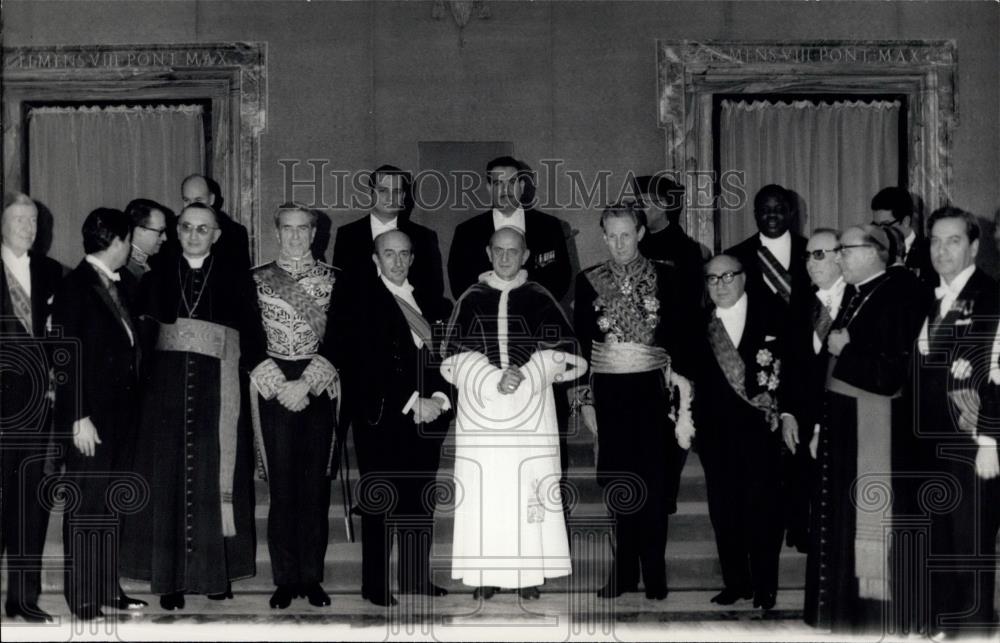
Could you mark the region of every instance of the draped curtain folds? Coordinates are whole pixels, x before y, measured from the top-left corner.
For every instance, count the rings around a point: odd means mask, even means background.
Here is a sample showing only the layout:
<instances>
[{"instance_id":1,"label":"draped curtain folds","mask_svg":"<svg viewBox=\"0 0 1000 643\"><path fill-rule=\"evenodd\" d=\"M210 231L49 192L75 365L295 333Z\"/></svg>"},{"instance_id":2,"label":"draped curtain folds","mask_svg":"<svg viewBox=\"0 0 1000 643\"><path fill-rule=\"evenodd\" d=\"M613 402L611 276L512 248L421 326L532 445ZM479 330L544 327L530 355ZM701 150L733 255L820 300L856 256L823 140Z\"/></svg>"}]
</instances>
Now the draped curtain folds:
<instances>
[{"instance_id":1,"label":"draped curtain folds","mask_svg":"<svg viewBox=\"0 0 1000 643\"><path fill-rule=\"evenodd\" d=\"M80 228L88 213L98 207L124 208L133 198L150 198L175 210L180 198L180 183L188 174L204 172L205 156L204 114L201 105L159 106L38 107L29 111L28 144L30 195L51 210L54 221L52 245L49 254L66 265L74 266L83 255Z\"/></svg>"},{"instance_id":2,"label":"draped curtain folds","mask_svg":"<svg viewBox=\"0 0 1000 643\"><path fill-rule=\"evenodd\" d=\"M720 130L720 169L723 174L734 171L742 173L746 194L737 205L723 201L720 205L722 249L728 248L757 232L753 214L753 195L765 184L778 183L800 196L798 230L806 236L817 227L842 228L871 221L870 200L879 189L899 184L898 130L900 101L841 101L831 104L800 101L777 103L766 101L725 101L721 105ZM735 183L722 178L723 189Z\"/></svg>"}]
</instances>

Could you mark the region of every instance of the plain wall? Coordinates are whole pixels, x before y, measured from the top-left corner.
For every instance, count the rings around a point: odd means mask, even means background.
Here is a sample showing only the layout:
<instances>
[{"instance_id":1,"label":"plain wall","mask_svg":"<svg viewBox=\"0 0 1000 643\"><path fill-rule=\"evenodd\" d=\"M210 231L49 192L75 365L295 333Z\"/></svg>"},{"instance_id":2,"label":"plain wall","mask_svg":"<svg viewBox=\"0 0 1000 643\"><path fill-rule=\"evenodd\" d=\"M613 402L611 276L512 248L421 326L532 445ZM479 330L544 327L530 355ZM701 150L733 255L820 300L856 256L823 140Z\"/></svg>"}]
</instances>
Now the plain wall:
<instances>
[{"instance_id":1,"label":"plain wall","mask_svg":"<svg viewBox=\"0 0 1000 643\"><path fill-rule=\"evenodd\" d=\"M959 59L958 124L953 147L954 202L990 219L1000 207L1000 6L994 3L562 2L490 2L490 19L471 18L461 37L450 15L434 20L431 2L228 2L219 0L86 2L8 0L4 5L4 45L193 43L242 40L268 43L268 126L261 138L261 211L264 215L261 261L272 257L276 244L267 226L271 209L290 196L308 198L308 192L284 195L284 175L278 159L329 159L328 169L355 170L389 162L413 170L419 169L418 141L512 141L516 155L539 168L539 159L556 159L587 177L608 169L616 186L629 170L647 174L665 166L664 133L657 127L656 40L956 39ZM580 231L574 240L583 266L605 259L594 210L552 210ZM361 215L356 211L331 211L334 227ZM415 218L434 227L434 214L417 214ZM539 188L544 196L552 187L543 172Z\"/></svg>"}]
</instances>

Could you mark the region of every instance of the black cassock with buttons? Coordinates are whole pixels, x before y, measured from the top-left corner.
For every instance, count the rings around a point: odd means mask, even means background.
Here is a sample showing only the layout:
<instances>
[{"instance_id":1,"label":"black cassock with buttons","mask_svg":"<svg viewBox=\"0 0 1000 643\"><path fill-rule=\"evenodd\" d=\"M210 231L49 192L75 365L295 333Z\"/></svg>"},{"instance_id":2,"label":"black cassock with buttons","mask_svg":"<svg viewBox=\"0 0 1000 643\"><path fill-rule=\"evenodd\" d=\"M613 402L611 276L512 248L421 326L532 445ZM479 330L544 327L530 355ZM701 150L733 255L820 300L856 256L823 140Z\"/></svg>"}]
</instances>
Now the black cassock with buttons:
<instances>
[{"instance_id":1,"label":"black cassock with buttons","mask_svg":"<svg viewBox=\"0 0 1000 643\"><path fill-rule=\"evenodd\" d=\"M262 360L264 341L250 275L209 255L201 268L192 268L184 258L176 255L160 263L146 275L140 289L140 308L153 334L159 333L158 348L152 352L152 363L144 385L140 430L136 450L136 471L150 483L150 502L139 512L126 520L122 561L122 576L150 581L153 594L175 593L216 594L226 592L230 581L255 575L255 554L252 433L249 421L247 369ZM220 432L221 379L225 370L223 361L208 355L178 350L163 350L163 327L185 318L209 322L239 334L238 407L235 432L231 440ZM233 472L231 498L234 535L224 535L223 523L228 497L219 473L227 460Z\"/></svg>"}]
</instances>

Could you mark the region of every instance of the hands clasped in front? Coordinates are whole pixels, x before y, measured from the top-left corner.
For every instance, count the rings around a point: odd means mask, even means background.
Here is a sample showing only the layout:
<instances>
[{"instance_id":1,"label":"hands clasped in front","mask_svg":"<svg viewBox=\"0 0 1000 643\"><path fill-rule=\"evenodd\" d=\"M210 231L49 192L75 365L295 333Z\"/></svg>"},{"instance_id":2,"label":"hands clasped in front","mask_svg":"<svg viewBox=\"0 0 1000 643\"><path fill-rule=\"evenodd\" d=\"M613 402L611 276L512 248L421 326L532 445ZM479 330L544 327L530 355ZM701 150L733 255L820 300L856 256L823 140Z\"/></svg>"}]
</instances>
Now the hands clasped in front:
<instances>
[{"instance_id":1,"label":"hands clasped in front","mask_svg":"<svg viewBox=\"0 0 1000 643\"><path fill-rule=\"evenodd\" d=\"M498 392L505 395L509 395L514 393L525 378L520 369L514 366L509 366L503 373L497 387Z\"/></svg>"}]
</instances>

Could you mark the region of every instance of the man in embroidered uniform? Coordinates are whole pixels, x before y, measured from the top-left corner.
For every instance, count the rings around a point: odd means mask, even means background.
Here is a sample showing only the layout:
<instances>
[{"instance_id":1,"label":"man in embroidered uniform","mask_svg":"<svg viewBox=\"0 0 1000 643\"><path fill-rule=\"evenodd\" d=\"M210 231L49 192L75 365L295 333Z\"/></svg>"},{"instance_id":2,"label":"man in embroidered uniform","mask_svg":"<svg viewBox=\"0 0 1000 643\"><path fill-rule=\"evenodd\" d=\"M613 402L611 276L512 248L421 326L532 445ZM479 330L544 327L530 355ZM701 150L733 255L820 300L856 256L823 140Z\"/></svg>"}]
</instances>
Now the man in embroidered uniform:
<instances>
[{"instance_id":1,"label":"man in embroidered uniform","mask_svg":"<svg viewBox=\"0 0 1000 643\"><path fill-rule=\"evenodd\" d=\"M529 278L543 287L558 300L562 299L570 285L572 274L563 226L559 219L533 208L524 209L534 198L534 186L531 170L523 163L509 156L492 159L487 165L486 174L490 187L493 206L491 211L482 213L458 225L455 230L448 261L448 272L452 295L457 298L478 282L479 276L491 268L488 258L483 256L480 249L487 245L493 233L502 227L515 227L525 236L530 256L526 268Z\"/></svg>"},{"instance_id":2,"label":"man in embroidered uniform","mask_svg":"<svg viewBox=\"0 0 1000 643\"><path fill-rule=\"evenodd\" d=\"M682 229L679 222L684 206L684 187L664 175L639 176L635 180L635 191L647 216L647 232L640 241L639 250L644 257L654 260L666 261L673 264L684 288L691 291L686 298L702 304L705 292L703 270L704 259L701 246Z\"/></svg>"},{"instance_id":3,"label":"man in embroidered uniform","mask_svg":"<svg viewBox=\"0 0 1000 643\"><path fill-rule=\"evenodd\" d=\"M374 239L384 232L395 229L403 231L411 240L414 256L419 257L407 278L427 299L435 302L433 306L444 318L428 320L433 323L446 321L450 307L445 305L442 263L437 235L434 231L411 220L414 203L411 174L391 165L382 165L372 172L368 181L372 206L369 214L337 229L332 263L350 277L376 274L371 261L374 250Z\"/></svg>"},{"instance_id":4,"label":"man in embroidered uniform","mask_svg":"<svg viewBox=\"0 0 1000 643\"><path fill-rule=\"evenodd\" d=\"M220 237L215 211L198 202L183 209L176 224L183 254L158 262L147 276L139 311L160 324L157 342L142 408L142 436L137 446L136 470L151 484L151 500L143 510L126 520L122 575L151 582L151 592L161 595L161 606L170 610L184 606L184 593L197 593L220 599L232 597L230 581L253 576L255 569L252 432L247 421L248 398L245 372L262 361L264 339L250 275L210 252Z\"/></svg>"},{"instance_id":5,"label":"man in embroidered uniform","mask_svg":"<svg viewBox=\"0 0 1000 643\"><path fill-rule=\"evenodd\" d=\"M775 606L781 541L780 457L781 385L785 360L783 317L762 291L747 292L745 268L734 256L718 255L705 266L707 290L714 305L708 321L694 403L699 453L705 472L710 517L715 533L725 588L710 600L723 606L753 596L755 606L767 611Z\"/></svg>"},{"instance_id":6,"label":"man in embroidered uniform","mask_svg":"<svg viewBox=\"0 0 1000 643\"><path fill-rule=\"evenodd\" d=\"M129 272L138 280L150 269L149 260L157 254L167 237L167 223L173 214L165 207L149 199L134 199L126 206L125 213L131 220L133 228L130 257L126 266Z\"/></svg>"},{"instance_id":7,"label":"man in embroidered uniform","mask_svg":"<svg viewBox=\"0 0 1000 643\"><path fill-rule=\"evenodd\" d=\"M792 298L785 376L782 383L783 397L790 415L783 416L783 439L801 467L802 493L811 503L810 541L806 586L805 622L817 626L822 619L819 613L820 598L818 587L820 572L819 557L815 554L826 542L828 527L821 529L817 511L823 501L829 502L829 490L819 493L819 481L829 469L829 436L820 432L824 419L825 389L829 358L826 348L827 337L842 304L846 285L837 259L838 233L831 229L817 229L809 239L806 251L806 268L813 286L807 293ZM817 457L828 466L817 470Z\"/></svg>"},{"instance_id":8,"label":"man in embroidered uniform","mask_svg":"<svg viewBox=\"0 0 1000 643\"><path fill-rule=\"evenodd\" d=\"M65 480L78 491L63 519L63 542L66 559L64 593L71 612L79 619L102 617L101 606L128 609L142 608L146 602L125 596L117 580L114 552L120 541L117 523L127 505L127 488L142 484L132 470L136 425L139 349L137 331L122 288L120 270L129 258L132 221L121 211L101 207L89 214L82 227L85 260L65 278L53 300L52 327L61 329L65 337L78 341L78 350L70 357L77 362L65 370L66 375L56 385L55 423L59 433L72 438L73 445L67 447Z\"/></svg>"},{"instance_id":9,"label":"man in embroidered uniform","mask_svg":"<svg viewBox=\"0 0 1000 643\"><path fill-rule=\"evenodd\" d=\"M897 516L908 511L906 479L891 479L916 452L906 405L899 394L926 304L910 299L907 287L900 287L897 275L885 270L889 255L887 234L877 226L847 228L840 236L838 259L847 284L840 309L826 340L830 356L827 380L827 416L820 430L824 440L821 486L822 501L818 519L827 536L813 553L820 567L816 591L820 596L818 623L837 632L864 631L881 626L893 589L883 571L891 564L884 529ZM882 489L893 488L893 505L873 503L873 489Z\"/></svg>"},{"instance_id":10,"label":"man in embroidered uniform","mask_svg":"<svg viewBox=\"0 0 1000 643\"><path fill-rule=\"evenodd\" d=\"M598 445L597 482L608 490L609 511L615 520L615 557L609 579L598 595L609 599L637 590L640 568L647 598L662 600L669 594L664 560L669 514L675 513L680 477L694 430L690 417L690 353L698 313L690 289L684 289L672 264L645 259L638 247L646 233L644 211L633 204L608 206L602 213L600 223L611 259L587 270L577 278L574 316L583 354L593 367L589 385L572 388L573 406L580 409L588 428L595 433ZM620 506L614 499L633 494L644 499L642 507ZM628 493L611 493L612 488ZM671 409L680 406L680 415Z\"/></svg>"},{"instance_id":11,"label":"man in embroidered uniform","mask_svg":"<svg viewBox=\"0 0 1000 643\"><path fill-rule=\"evenodd\" d=\"M561 474L558 431L552 383L574 380L586 369L586 363L577 356L572 331L559 305L548 291L530 280L523 267L531 258L523 234L515 228L502 228L493 233L485 252L494 266L461 296L450 320L443 355L442 373L458 388L455 479L464 496L456 506L452 559L452 577L477 588L473 597L490 599L498 588L518 588L523 598L539 598L538 587L547 579L571 574L569 549L559 483Z\"/></svg>"},{"instance_id":12,"label":"man in embroidered uniform","mask_svg":"<svg viewBox=\"0 0 1000 643\"><path fill-rule=\"evenodd\" d=\"M332 433L335 421L333 400L340 395L337 370L319 351L326 332L328 310L337 279L336 269L312 258L311 245L316 233L316 212L290 202L278 208L274 216L279 246L279 259L254 269L252 273L267 343L267 358L251 371L251 410L260 464L269 483L268 545L276 590L269 601L272 608L288 608L294 595L306 596L314 606L330 605L330 599L321 586L328 538Z\"/></svg>"},{"instance_id":13,"label":"man in embroidered uniform","mask_svg":"<svg viewBox=\"0 0 1000 643\"><path fill-rule=\"evenodd\" d=\"M980 231L975 215L955 207L944 207L934 212L929 219L931 262L940 279L934 304L928 309L918 338L911 392L916 413L915 432L921 441L927 479L958 482L957 498L953 506L928 506L931 523L929 554L923 560L928 572L917 577L930 579L929 634L990 636L996 622L994 598L996 541L1000 522L1000 468L998 446L1000 423L990 400L998 388L990 383L990 353L1000 312L998 283L975 266ZM944 364L939 356L949 355Z\"/></svg>"},{"instance_id":14,"label":"man in embroidered uniform","mask_svg":"<svg viewBox=\"0 0 1000 643\"><path fill-rule=\"evenodd\" d=\"M62 268L55 260L31 252L37 230L37 207L27 194L5 192L0 227L0 250L3 274L0 280L0 355L5 366L0 381L0 474L0 555L6 554L7 578L5 608L8 617L20 617L29 622L48 622L52 618L36 605L41 589L41 559L49 516L48 508L39 500L39 488L44 477L44 456L51 443L49 362L44 348L36 339L46 337L45 328L51 297L62 276ZM22 369L7 368L7 364L22 364Z\"/></svg>"},{"instance_id":15,"label":"man in embroidered uniform","mask_svg":"<svg viewBox=\"0 0 1000 643\"><path fill-rule=\"evenodd\" d=\"M330 326L338 336L330 341L340 342L347 399L351 400L352 427L361 478L358 487L358 509L362 516L362 597L379 606L396 605L388 575L393 532L397 534L399 592L441 596L448 593L431 582L430 559L440 446L448 429L449 388L440 375L439 362L433 350L434 335L430 320L441 313L434 308L439 300L411 285L408 279L411 265L421 260L404 231L396 229L376 236L373 257L377 273L353 274L345 280L349 292L339 297Z\"/></svg>"}]
</instances>

